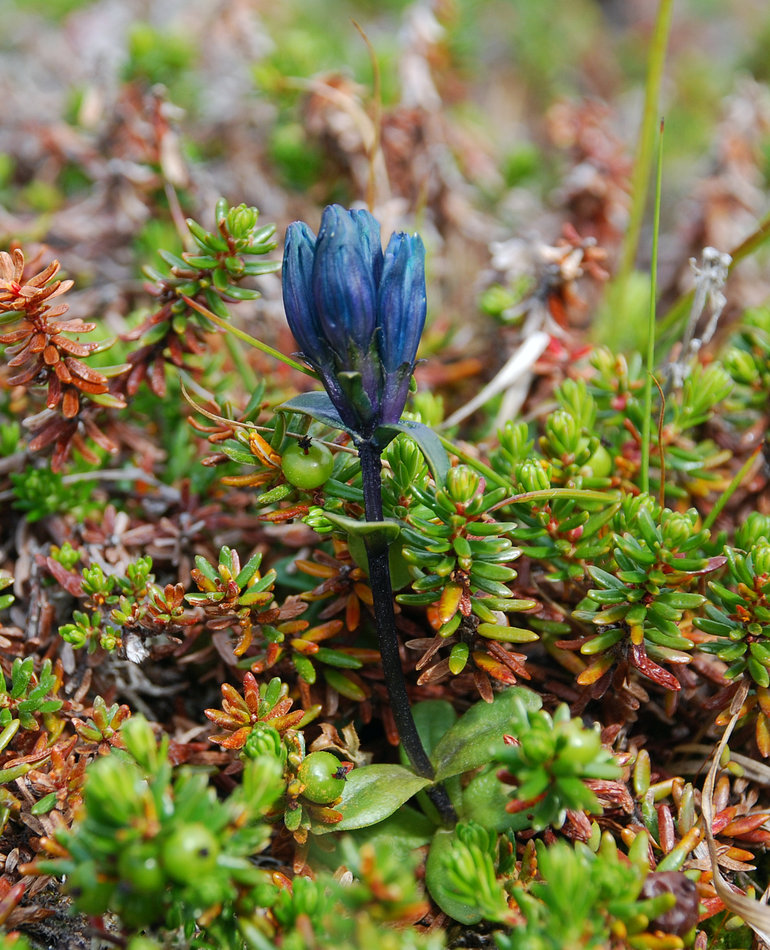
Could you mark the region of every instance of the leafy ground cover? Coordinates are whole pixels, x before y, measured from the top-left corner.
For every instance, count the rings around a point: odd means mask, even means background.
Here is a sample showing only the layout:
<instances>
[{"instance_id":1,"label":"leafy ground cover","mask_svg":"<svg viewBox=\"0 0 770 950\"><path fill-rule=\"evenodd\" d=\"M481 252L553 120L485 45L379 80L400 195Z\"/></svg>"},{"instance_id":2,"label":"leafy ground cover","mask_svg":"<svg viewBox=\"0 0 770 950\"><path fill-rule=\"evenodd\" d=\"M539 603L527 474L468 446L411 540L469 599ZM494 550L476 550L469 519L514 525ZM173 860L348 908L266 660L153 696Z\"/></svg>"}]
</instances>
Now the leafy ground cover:
<instances>
[{"instance_id":1,"label":"leafy ground cover","mask_svg":"<svg viewBox=\"0 0 770 950\"><path fill-rule=\"evenodd\" d=\"M609 948L752 947L768 940L770 693L770 325L766 249L770 101L765 53L770 17L762 4L543 2L336 3L333 23L328 4L35 2L4 9L0 143L0 863L0 939L2 947L254 948Z\"/></svg>"}]
</instances>

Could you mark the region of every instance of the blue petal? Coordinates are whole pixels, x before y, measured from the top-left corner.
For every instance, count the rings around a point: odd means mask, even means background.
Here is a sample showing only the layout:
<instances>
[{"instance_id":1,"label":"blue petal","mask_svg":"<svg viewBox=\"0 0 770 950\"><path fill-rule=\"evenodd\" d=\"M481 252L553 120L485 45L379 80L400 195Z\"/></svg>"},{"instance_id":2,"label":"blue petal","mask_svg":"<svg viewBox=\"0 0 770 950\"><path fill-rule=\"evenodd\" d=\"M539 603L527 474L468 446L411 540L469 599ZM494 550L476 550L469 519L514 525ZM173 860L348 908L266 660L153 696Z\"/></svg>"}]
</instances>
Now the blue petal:
<instances>
[{"instance_id":1,"label":"blue petal","mask_svg":"<svg viewBox=\"0 0 770 950\"><path fill-rule=\"evenodd\" d=\"M424 263L425 249L420 236L397 233L392 235L385 253L383 270L378 297L378 323L381 328L380 350L383 365L387 373L395 372L404 362L413 365L424 326L426 314L426 297Z\"/></svg>"},{"instance_id":2,"label":"blue petal","mask_svg":"<svg viewBox=\"0 0 770 950\"><path fill-rule=\"evenodd\" d=\"M312 273L316 244L315 233L303 222L293 222L287 230L282 270L282 291L285 310L290 329L305 356L315 363L322 357L325 349L322 340L321 325L315 308L312 291Z\"/></svg>"},{"instance_id":3,"label":"blue petal","mask_svg":"<svg viewBox=\"0 0 770 950\"><path fill-rule=\"evenodd\" d=\"M312 278L313 296L323 334L330 345L343 361L351 343L363 353L370 347L376 324L376 286L372 269L372 255L370 250L362 247L360 231L355 219L339 205L325 208L317 241Z\"/></svg>"},{"instance_id":4,"label":"blue petal","mask_svg":"<svg viewBox=\"0 0 770 950\"><path fill-rule=\"evenodd\" d=\"M379 286L383 265L383 256L379 223L368 211L361 209L348 211L357 226L359 234L359 242L364 259L373 276L375 287Z\"/></svg>"}]
</instances>

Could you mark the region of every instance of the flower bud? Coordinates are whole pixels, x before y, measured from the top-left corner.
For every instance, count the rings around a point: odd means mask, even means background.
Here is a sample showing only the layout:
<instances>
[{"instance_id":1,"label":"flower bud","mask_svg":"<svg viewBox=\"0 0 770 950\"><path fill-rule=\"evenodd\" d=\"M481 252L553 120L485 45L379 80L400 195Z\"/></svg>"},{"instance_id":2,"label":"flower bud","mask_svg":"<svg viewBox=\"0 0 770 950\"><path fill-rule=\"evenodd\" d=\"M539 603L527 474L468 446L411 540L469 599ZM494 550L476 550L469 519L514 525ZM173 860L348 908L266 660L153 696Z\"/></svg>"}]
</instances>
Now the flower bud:
<instances>
[{"instance_id":1,"label":"flower bud","mask_svg":"<svg viewBox=\"0 0 770 950\"><path fill-rule=\"evenodd\" d=\"M539 461L527 461L517 466L515 474L517 488L523 492L546 490L550 488L550 465L546 468Z\"/></svg>"}]
</instances>

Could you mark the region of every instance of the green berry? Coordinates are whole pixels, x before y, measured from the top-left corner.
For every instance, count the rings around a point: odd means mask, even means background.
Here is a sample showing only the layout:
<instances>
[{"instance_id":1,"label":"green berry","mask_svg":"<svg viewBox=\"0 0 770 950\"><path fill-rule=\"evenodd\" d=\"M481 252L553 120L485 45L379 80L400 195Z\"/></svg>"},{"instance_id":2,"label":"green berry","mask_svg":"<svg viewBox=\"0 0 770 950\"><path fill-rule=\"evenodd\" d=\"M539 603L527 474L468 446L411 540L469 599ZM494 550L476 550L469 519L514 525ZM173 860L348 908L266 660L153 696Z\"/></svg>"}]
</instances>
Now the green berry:
<instances>
[{"instance_id":1,"label":"green berry","mask_svg":"<svg viewBox=\"0 0 770 950\"><path fill-rule=\"evenodd\" d=\"M312 490L318 488L326 482L332 473L333 465L333 457L331 451L323 444L304 439L288 446L282 456L282 471L288 482L301 490Z\"/></svg>"},{"instance_id":2,"label":"green berry","mask_svg":"<svg viewBox=\"0 0 770 950\"><path fill-rule=\"evenodd\" d=\"M342 794L347 770L336 756L328 752L321 751L310 753L302 762L298 771L298 777L305 787L302 794L311 802L319 804L328 804L338 799Z\"/></svg>"},{"instance_id":3,"label":"green berry","mask_svg":"<svg viewBox=\"0 0 770 950\"><path fill-rule=\"evenodd\" d=\"M193 883L202 876L212 871L215 866L220 849L219 843L210 830L200 823L183 824L172 833L163 845L161 856L162 865L169 876L179 883Z\"/></svg>"},{"instance_id":4,"label":"green berry","mask_svg":"<svg viewBox=\"0 0 770 950\"><path fill-rule=\"evenodd\" d=\"M612 457L609 452L603 445L599 444L592 455L582 467L581 472L585 470L587 474L597 478L604 478L610 476L614 467Z\"/></svg>"},{"instance_id":5,"label":"green berry","mask_svg":"<svg viewBox=\"0 0 770 950\"><path fill-rule=\"evenodd\" d=\"M160 862L158 851L153 842L135 842L122 850L118 859L118 873L122 881L131 886L132 889L141 894L151 894L163 888L166 881L166 876Z\"/></svg>"}]
</instances>

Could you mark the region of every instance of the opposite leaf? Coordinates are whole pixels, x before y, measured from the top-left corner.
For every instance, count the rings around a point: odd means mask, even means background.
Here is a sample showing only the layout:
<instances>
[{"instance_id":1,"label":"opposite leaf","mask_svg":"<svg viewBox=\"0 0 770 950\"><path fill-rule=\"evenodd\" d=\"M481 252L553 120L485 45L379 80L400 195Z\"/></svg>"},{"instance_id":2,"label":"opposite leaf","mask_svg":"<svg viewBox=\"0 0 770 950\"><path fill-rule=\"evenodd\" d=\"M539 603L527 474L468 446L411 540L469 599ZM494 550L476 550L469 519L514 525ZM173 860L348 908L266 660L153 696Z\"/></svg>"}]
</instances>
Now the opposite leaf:
<instances>
[{"instance_id":1,"label":"opposite leaf","mask_svg":"<svg viewBox=\"0 0 770 950\"><path fill-rule=\"evenodd\" d=\"M517 708L521 703L529 710L539 709L542 704L540 697L532 691L522 687L511 687L497 695L493 703L480 702L471 707L445 735L436 747L431 758L436 771L435 780L439 781L481 766L490 760L496 747L500 747L504 735L516 730Z\"/></svg>"},{"instance_id":2,"label":"opposite leaf","mask_svg":"<svg viewBox=\"0 0 770 950\"><path fill-rule=\"evenodd\" d=\"M407 768L394 764L376 764L355 769L347 776L341 802L335 808L344 815L341 821L332 825L319 824L313 827L314 834L323 834L333 831L352 830L376 824L392 814L411 797L431 783L429 779L418 776Z\"/></svg>"},{"instance_id":3,"label":"opposite leaf","mask_svg":"<svg viewBox=\"0 0 770 950\"><path fill-rule=\"evenodd\" d=\"M386 444L399 433L405 434L417 444L423 454L438 487L444 485L449 468L449 458L439 436L429 427L422 423L408 420L401 420L396 424L381 426L377 431L376 435L382 444Z\"/></svg>"},{"instance_id":4,"label":"opposite leaf","mask_svg":"<svg viewBox=\"0 0 770 950\"><path fill-rule=\"evenodd\" d=\"M345 425L335 407L326 393L317 391L301 394L283 403L276 408L280 411L289 411L304 414L332 428L343 430L353 435L355 434Z\"/></svg>"}]
</instances>

